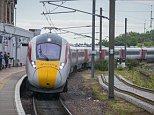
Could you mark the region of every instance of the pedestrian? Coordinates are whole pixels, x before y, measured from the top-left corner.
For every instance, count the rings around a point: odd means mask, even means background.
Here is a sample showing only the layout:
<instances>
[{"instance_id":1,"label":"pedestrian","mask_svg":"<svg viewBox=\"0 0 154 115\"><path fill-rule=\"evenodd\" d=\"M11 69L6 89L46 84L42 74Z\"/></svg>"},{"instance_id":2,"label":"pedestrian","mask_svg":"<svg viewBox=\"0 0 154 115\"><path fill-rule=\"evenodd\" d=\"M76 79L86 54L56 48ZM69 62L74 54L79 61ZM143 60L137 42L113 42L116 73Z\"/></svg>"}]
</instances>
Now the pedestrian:
<instances>
[{"instance_id":1,"label":"pedestrian","mask_svg":"<svg viewBox=\"0 0 154 115\"><path fill-rule=\"evenodd\" d=\"M7 68L8 64L8 54L7 56L6 52L4 52L4 56L5 64L5 68Z\"/></svg>"},{"instance_id":2,"label":"pedestrian","mask_svg":"<svg viewBox=\"0 0 154 115\"><path fill-rule=\"evenodd\" d=\"M3 57L2 52L0 52L0 71L2 68L2 61Z\"/></svg>"},{"instance_id":3,"label":"pedestrian","mask_svg":"<svg viewBox=\"0 0 154 115\"><path fill-rule=\"evenodd\" d=\"M10 69L11 64L10 66L10 53L8 53L8 66Z\"/></svg>"}]
</instances>

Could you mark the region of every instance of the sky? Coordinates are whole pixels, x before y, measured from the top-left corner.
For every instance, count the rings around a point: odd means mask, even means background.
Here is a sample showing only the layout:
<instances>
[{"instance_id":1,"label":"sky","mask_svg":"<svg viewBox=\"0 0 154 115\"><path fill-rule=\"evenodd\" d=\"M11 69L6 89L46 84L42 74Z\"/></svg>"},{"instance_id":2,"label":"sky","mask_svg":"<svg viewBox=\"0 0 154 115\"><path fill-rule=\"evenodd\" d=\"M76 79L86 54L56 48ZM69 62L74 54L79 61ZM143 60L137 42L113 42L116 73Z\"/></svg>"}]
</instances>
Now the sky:
<instances>
[{"instance_id":1,"label":"sky","mask_svg":"<svg viewBox=\"0 0 154 115\"><path fill-rule=\"evenodd\" d=\"M60 28L73 27L85 26L92 25L92 16L88 14L78 12L68 13L62 13L46 15L46 16L42 15L43 12L50 11L54 13L55 12L61 12L70 11L70 10L62 8L47 4L47 2L43 7L43 4L39 2L41 1L39 0L18 0L18 2L16 6L16 26L26 29L41 29L43 33L48 31L41 28L45 27L49 27L50 25L56 27ZM125 24L125 19L126 17L128 21L127 26L128 24L128 30L126 31L131 32L131 31L135 32L144 33L144 30L145 30L147 31L151 30L154 26L154 21L153 19L153 23L152 28L150 28L151 8L151 4L152 6L152 17L154 18L154 0L116 0L115 15L115 24L115 36L122 35L125 31L124 22ZM92 0L77 0L75 1L69 1L65 2L64 1L63 6L65 6L84 11L91 13L92 11ZM71 43L91 43L91 38L86 38L82 36L78 36L70 33L66 33L61 31L52 30L53 33L58 33L58 34L66 39ZM96 0L96 14L99 14L100 10L101 6L103 10L103 16L109 17L109 0ZM92 28L90 27L83 27L81 28L76 28L64 29L66 30L91 36ZM109 22L107 19L103 19L103 39L107 39L108 41L109 31ZM100 18L96 16L96 33L96 39L99 39L99 22ZM63 2L53 2L56 4L61 5L62 3ZM144 29L144 26L145 24L145 29ZM98 40L96 40L97 44ZM62 33L64 34L59 34Z\"/></svg>"}]
</instances>

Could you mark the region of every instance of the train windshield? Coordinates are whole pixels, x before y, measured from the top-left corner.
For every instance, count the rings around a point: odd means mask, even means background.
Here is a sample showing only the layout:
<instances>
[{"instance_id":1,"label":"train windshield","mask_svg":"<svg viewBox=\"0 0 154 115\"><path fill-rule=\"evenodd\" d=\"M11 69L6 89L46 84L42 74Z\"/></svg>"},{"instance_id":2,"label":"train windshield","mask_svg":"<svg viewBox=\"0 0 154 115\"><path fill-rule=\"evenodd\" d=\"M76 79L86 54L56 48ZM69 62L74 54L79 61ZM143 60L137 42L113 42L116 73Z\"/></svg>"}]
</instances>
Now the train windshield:
<instances>
[{"instance_id":1,"label":"train windshield","mask_svg":"<svg viewBox=\"0 0 154 115\"><path fill-rule=\"evenodd\" d=\"M46 61L51 60L59 60L60 58L61 48L62 47L56 44L50 43L44 43L42 44L38 44L36 48L37 50L36 51L37 59L44 60L48 60Z\"/></svg>"}]
</instances>

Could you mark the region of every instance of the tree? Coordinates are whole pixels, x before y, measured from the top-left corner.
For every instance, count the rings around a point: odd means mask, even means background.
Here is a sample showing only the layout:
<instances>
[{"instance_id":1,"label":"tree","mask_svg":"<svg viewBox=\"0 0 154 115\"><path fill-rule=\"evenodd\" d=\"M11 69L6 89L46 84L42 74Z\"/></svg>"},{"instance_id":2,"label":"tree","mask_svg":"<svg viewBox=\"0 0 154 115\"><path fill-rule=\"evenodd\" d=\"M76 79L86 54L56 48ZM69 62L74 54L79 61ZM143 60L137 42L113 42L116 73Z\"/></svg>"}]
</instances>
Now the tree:
<instances>
[{"instance_id":1,"label":"tree","mask_svg":"<svg viewBox=\"0 0 154 115\"><path fill-rule=\"evenodd\" d=\"M106 47L110 46L109 45L109 44L108 40L104 39L102 41L102 45Z\"/></svg>"},{"instance_id":2,"label":"tree","mask_svg":"<svg viewBox=\"0 0 154 115\"><path fill-rule=\"evenodd\" d=\"M154 30L150 30L152 31L147 31L146 33L142 33L132 32L127 33L127 44L128 48L130 46L134 46L143 47L141 46L150 47L154 47ZM115 46L124 46L125 44L125 34L122 34L118 36L115 38ZM102 41L102 45L108 47L109 45L109 44L108 40L104 39Z\"/></svg>"},{"instance_id":3,"label":"tree","mask_svg":"<svg viewBox=\"0 0 154 115\"><path fill-rule=\"evenodd\" d=\"M127 35L127 46L143 46L150 47L154 46L154 30L150 30L152 31L148 31L145 33L140 33L142 34L134 32L129 32ZM124 42L125 36L124 34L121 35L116 37L115 41L115 45L118 46L124 46Z\"/></svg>"}]
</instances>

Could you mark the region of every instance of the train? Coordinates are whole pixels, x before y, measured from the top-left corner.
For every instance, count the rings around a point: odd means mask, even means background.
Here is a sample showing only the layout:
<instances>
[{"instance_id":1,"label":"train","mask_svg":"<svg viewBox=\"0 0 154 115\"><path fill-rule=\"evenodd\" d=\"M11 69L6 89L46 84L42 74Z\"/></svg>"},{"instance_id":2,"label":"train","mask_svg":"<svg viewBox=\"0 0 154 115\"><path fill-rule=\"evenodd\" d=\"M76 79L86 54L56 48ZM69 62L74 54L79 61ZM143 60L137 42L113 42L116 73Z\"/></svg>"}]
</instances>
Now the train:
<instances>
[{"instance_id":1,"label":"train","mask_svg":"<svg viewBox=\"0 0 154 115\"><path fill-rule=\"evenodd\" d=\"M67 80L70 73L79 69L83 68L90 67L91 63L91 57L92 51L91 47L75 47L70 45L68 41L56 34L52 33L43 33L45 34L38 35L31 39L28 46L26 61L26 72L28 77L27 81L27 85L29 89L35 92L48 93L56 93L67 92L68 89L67 86L68 85ZM126 59L135 60L135 59L142 60L154 60L154 48L127 48L126 57ZM95 61L98 61L100 57L100 52L103 60L108 60L109 55L109 51L107 47L103 47L101 52L98 50L100 49L96 47L95 54ZM114 52L115 56L114 55L115 59L125 59L125 52L124 47L117 47Z\"/></svg>"}]
</instances>

